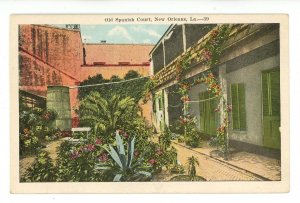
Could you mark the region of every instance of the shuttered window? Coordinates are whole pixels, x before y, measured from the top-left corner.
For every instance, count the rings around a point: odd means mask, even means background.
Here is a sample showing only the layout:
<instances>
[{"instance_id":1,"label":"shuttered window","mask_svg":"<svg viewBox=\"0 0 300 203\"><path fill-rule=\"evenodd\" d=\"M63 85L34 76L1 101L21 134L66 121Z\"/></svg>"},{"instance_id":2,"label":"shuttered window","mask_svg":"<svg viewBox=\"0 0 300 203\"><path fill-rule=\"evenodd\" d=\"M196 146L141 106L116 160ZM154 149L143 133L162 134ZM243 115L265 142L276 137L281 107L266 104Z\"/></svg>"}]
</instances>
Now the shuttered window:
<instances>
[{"instance_id":1,"label":"shuttered window","mask_svg":"<svg viewBox=\"0 0 300 203\"><path fill-rule=\"evenodd\" d=\"M215 95L214 94L207 92L209 91L203 91L205 92L200 92L199 98L200 100L199 104L200 116L200 131L210 135L215 135L218 122L218 113L215 111L218 105L218 99L213 97L215 97Z\"/></svg>"},{"instance_id":2,"label":"shuttered window","mask_svg":"<svg viewBox=\"0 0 300 203\"><path fill-rule=\"evenodd\" d=\"M232 108L232 126L233 130L244 131L246 130L246 115L245 96L245 87L244 83L237 83L235 84L231 84L230 87L231 96Z\"/></svg>"},{"instance_id":3,"label":"shuttered window","mask_svg":"<svg viewBox=\"0 0 300 203\"><path fill-rule=\"evenodd\" d=\"M262 86L263 92L263 115L266 116L280 116L280 74L278 69L276 69L269 72L265 72L262 76L262 82L263 88Z\"/></svg>"},{"instance_id":4,"label":"shuttered window","mask_svg":"<svg viewBox=\"0 0 300 203\"><path fill-rule=\"evenodd\" d=\"M262 87L263 119L263 143L265 147L276 149L280 149L281 145L280 130L279 132L280 122L280 71L277 67L276 69L269 70L262 72Z\"/></svg>"}]
</instances>

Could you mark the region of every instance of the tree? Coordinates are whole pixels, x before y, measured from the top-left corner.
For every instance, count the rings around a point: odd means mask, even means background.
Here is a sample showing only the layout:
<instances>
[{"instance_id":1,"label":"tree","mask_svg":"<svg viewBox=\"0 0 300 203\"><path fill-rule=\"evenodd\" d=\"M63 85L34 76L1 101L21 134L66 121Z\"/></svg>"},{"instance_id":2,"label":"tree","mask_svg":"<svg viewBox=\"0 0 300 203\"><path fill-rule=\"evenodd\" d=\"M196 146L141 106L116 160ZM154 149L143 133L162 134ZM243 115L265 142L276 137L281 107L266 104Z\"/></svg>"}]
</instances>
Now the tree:
<instances>
[{"instance_id":1,"label":"tree","mask_svg":"<svg viewBox=\"0 0 300 203\"><path fill-rule=\"evenodd\" d=\"M131 70L129 71L128 71L126 75L124 77L125 80L127 80L135 78L141 77L141 76L137 71Z\"/></svg>"},{"instance_id":2,"label":"tree","mask_svg":"<svg viewBox=\"0 0 300 203\"><path fill-rule=\"evenodd\" d=\"M143 78L126 82L124 80L128 80L136 78L141 77L141 76L137 71L131 70L124 76L124 79L122 79L118 76L114 75L109 79L104 79L102 75L100 74L90 77L79 84L86 87L80 87L78 93L78 97L80 100L82 99L91 92L95 91L99 92L102 96L104 98L108 100L114 95L120 95L120 98L130 97L134 99L137 104L142 98L144 94L145 89L146 89L145 85L149 79L150 78ZM118 81L123 81L125 82L120 83L116 83L101 85L96 85L96 84L100 84L114 82L120 82ZM95 85L97 86L85 86L86 85Z\"/></svg>"},{"instance_id":3,"label":"tree","mask_svg":"<svg viewBox=\"0 0 300 203\"><path fill-rule=\"evenodd\" d=\"M137 114L137 110L136 105L133 98L127 97L121 99L119 95L113 95L111 99L106 99L101 96L99 92L92 92L80 102L78 113L80 118L80 125L89 126L94 127L94 133L99 134L99 133L103 135L104 139L108 141L110 135L118 129L129 124L135 118Z\"/></svg>"}]
</instances>

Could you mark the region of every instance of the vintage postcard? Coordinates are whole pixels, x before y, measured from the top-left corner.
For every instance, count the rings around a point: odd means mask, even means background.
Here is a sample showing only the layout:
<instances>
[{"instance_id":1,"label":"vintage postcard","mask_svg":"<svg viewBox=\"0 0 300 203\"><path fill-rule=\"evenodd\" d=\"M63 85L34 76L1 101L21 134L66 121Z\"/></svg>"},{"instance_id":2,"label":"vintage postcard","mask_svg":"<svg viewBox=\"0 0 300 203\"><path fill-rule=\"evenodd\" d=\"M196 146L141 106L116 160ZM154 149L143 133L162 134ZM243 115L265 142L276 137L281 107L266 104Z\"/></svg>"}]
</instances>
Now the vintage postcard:
<instances>
[{"instance_id":1,"label":"vintage postcard","mask_svg":"<svg viewBox=\"0 0 300 203\"><path fill-rule=\"evenodd\" d=\"M288 16L283 14L269 15L200 15L133 15L11 15L11 193L18 193L270 193L289 192L289 103Z\"/></svg>"}]
</instances>

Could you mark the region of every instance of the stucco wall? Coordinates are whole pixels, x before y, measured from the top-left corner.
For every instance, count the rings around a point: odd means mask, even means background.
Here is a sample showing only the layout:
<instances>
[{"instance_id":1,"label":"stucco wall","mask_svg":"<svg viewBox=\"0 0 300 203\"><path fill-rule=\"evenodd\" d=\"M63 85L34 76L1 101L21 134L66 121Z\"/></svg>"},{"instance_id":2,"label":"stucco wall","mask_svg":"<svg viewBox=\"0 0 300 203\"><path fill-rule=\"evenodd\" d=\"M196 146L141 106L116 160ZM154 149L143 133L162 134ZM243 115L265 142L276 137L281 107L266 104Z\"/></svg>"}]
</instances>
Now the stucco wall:
<instances>
[{"instance_id":1,"label":"stucco wall","mask_svg":"<svg viewBox=\"0 0 300 203\"><path fill-rule=\"evenodd\" d=\"M245 83L245 93L246 117L247 131L233 131L231 124L229 127L229 133L230 139L241 141L253 144L263 146L262 127L262 102L261 79L261 71L279 67L279 55L275 55L277 56L270 57L259 62L253 64L234 71L226 74L227 86L227 91L230 92L230 83ZM228 103L231 103L230 93L228 95ZM230 119L231 121L231 114Z\"/></svg>"}]
</instances>

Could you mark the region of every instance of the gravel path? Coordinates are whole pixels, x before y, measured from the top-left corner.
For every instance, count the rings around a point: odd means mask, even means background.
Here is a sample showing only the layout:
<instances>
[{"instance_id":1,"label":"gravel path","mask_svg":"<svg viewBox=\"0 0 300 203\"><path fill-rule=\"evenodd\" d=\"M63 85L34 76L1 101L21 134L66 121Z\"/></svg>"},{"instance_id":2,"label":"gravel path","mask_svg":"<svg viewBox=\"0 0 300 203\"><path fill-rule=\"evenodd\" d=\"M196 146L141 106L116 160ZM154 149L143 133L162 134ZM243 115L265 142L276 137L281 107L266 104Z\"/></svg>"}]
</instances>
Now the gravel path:
<instances>
[{"instance_id":1,"label":"gravel path","mask_svg":"<svg viewBox=\"0 0 300 203\"><path fill-rule=\"evenodd\" d=\"M49 143L48 144L44 150L48 152L49 152L49 156L51 157L55 164L55 161L57 157L57 149L63 141L62 139L58 139L60 140L53 141ZM20 177L22 177L25 173L27 168L29 168L32 164L34 162L35 156L27 156L29 157L22 158L19 163L19 167Z\"/></svg>"}]
</instances>

